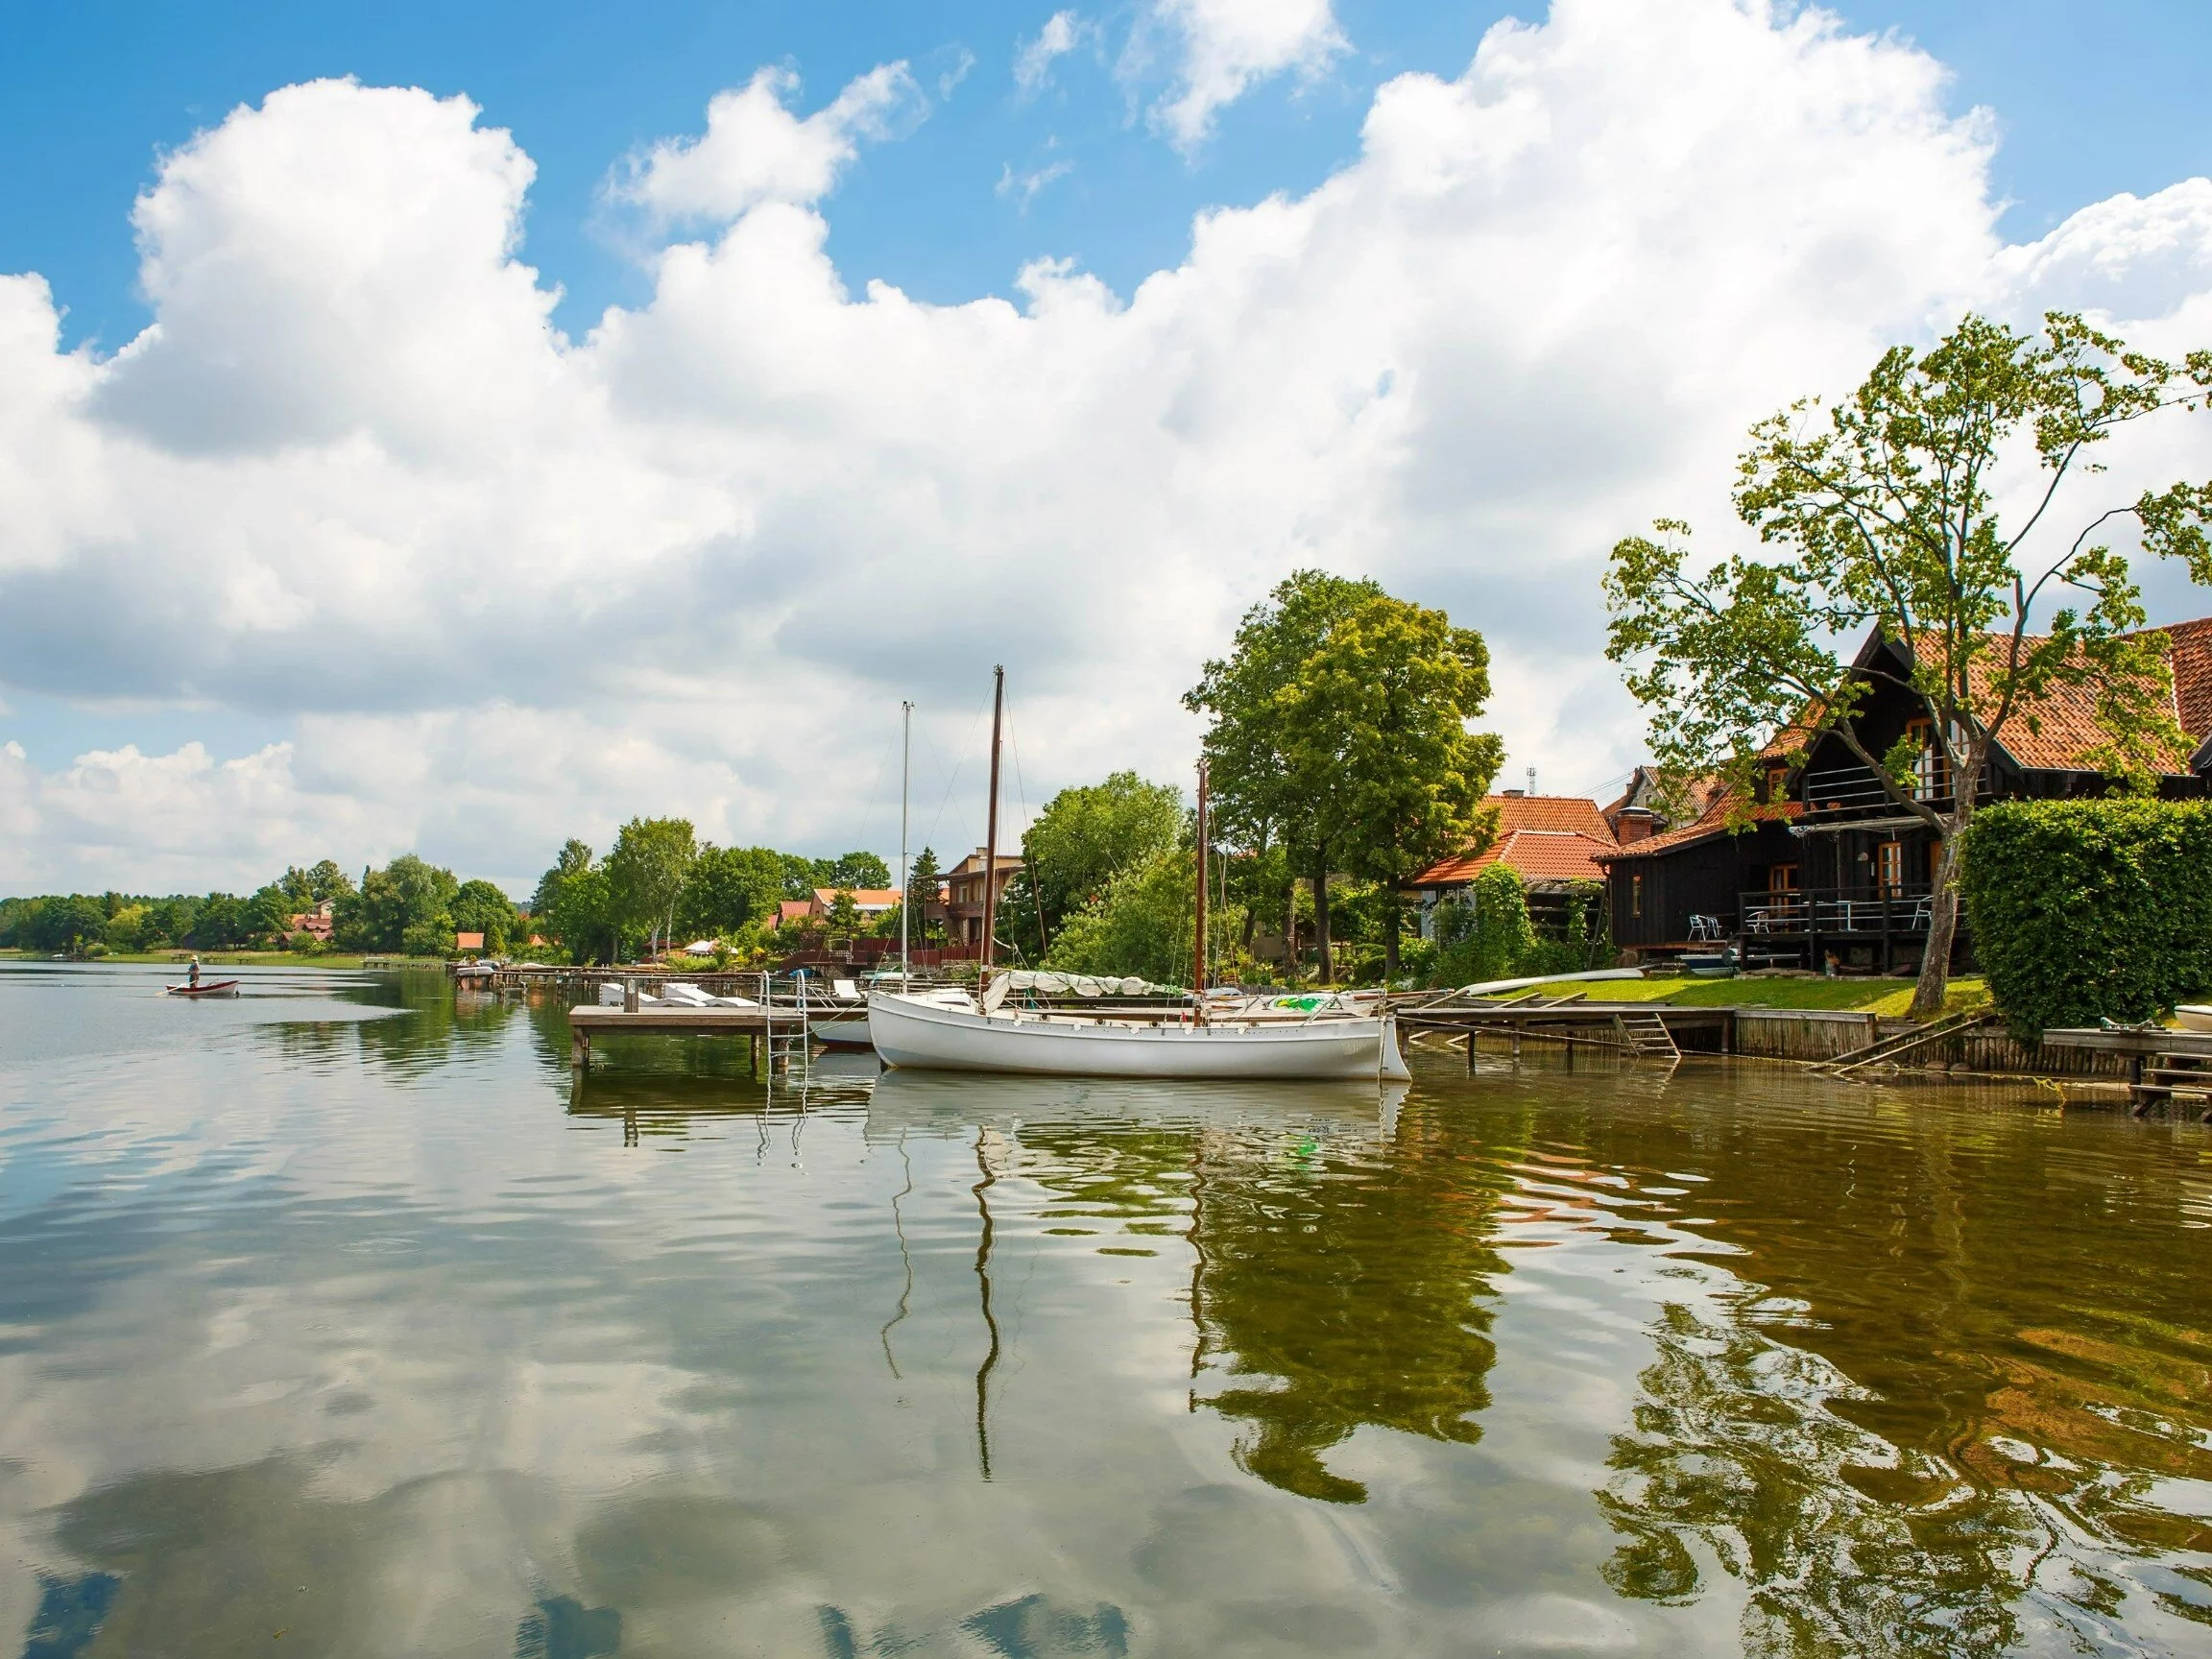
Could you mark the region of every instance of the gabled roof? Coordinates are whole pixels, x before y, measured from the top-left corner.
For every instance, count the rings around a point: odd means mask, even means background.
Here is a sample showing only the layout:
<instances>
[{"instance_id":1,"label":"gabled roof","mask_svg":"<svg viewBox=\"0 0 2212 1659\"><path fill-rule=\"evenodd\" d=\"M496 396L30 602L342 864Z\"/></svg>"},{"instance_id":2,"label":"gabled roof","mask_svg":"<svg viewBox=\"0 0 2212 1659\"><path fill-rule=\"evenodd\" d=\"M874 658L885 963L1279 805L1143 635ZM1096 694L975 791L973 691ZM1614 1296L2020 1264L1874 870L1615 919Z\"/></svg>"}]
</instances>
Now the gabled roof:
<instances>
[{"instance_id":1,"label":"gabled roof","mask_svg":"<svg viewBox=\"0 0 2212 1659\"><path fill-rule=\"evenodd\" d=\"M840 889L817 886L813 891L816 904L825 912L831 906L840 891L849 891L857 908L863 910L892 908L900 902L900 890L894 888L877 889Z\"/></svg>"},{"instance_id":2,"label":"gabled roof","mask_svg":"<svg viewBox=\"0 0 2212 1659\"><path fill-rule=\"evenodd\" d=\"M1714 795L1699 817L1690 824L1599 854L1599 862L1609 865L1653 855L1730 832L1729 819L1742 798L1736 792L1723 790ZM1770 805L1752 805L1749 814L1753 824L1785 822L1800 816L1803 804L1791 801Z\"/></svg>"},{"instance_id":3,"label":"gabled roof","mask_svg":"<svg viewBox=\"0 0 2212 1659\"><path fill-rule=\"evenodd\" d=\"M1464 853L1438 862L1412 879L1410 886L1449 886L1465 882L1492 863L1503 862L1529 881L1601 880L1604 875L1594 860L1616 845L1611 829L1594 800L1583 797L1551 797L1514 794L1487 796L1483 805L1498 809L1498 834L1481 852Z\"/></svg>"},{"instance_id":4,"label":"gabled roof","mask_svg":"<svg viewBox=\"0 0 2212 1659\"><path fill-rule=\"evenodd\" d=\"M2047 696L2015 708L1998 737L1998 748L2016 764L2030 770L2097 771L2095 753L2110 740L2098 719L2095 692L2083 685L2054 686ZM2164 635L2170 642L2169 661L2174 682L2167 707L2194 746L2212 736L2212 618L2200 618L2141 631ZM1780 760L1803 741L1818 706L1808 714L1777 733L1760 752L1761 760ZM1977 697L1990 696L1994 669L1990 659L1983 656L1971 664L1970 681ZM1885 646L1879 636L1871 633L1853 662L1855 668L1864 668ZM2163 757L2164 767L2175 775L2188 771L2192 757L2183 749ZM1992 643L2008 644L2009 635L1990 634ZM2045 637L2028 636L2023 644L2039 645Z\"/></svg>"},{"instance_id":5,"label":"gabled roof","mask_svg":"<svg viewBox=\"0 0 2212 1659\"><path fill-rule=\"evenodd\" d=\"M2161 631L2173 641L2171 659L2179 724L2190 736L2200 741L2212 735L2212 617L2166 625Z\"/></svg>"}]
</instances>

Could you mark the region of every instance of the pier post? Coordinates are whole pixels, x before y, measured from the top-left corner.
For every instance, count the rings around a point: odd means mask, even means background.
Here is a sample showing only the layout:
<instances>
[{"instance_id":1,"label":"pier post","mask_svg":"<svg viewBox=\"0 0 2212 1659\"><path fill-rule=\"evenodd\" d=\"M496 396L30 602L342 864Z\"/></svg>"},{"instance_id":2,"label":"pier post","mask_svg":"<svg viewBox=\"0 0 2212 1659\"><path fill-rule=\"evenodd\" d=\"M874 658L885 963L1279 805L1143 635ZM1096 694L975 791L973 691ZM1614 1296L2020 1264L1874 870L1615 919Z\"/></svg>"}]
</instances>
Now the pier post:
<instances>
[{"instance_id":1,"label":"pier post","mask_svg":"<svg viewBox=\"0 0 2212 1659\"><path fill-rule=\"evenodd\" d=\"M572 1032L571 1054L572 1069L580 1070L588 1069L589 1057L589 1040L588 1032L577 1030Z\"/></svg>"},{"instance_id":2,"label":"pier post","mask_svg":"<svg viewBox=\"0 0 2212 1659\"><path fill-rule=\"evenodd\" d=\"M1469 1076L1475 1075L1477 1070L1476 1063L1476 1049L1477 1028L1471 1022L1465 1030L1465 1050L1466 1071Z\"/></svg>"}]
</instances>

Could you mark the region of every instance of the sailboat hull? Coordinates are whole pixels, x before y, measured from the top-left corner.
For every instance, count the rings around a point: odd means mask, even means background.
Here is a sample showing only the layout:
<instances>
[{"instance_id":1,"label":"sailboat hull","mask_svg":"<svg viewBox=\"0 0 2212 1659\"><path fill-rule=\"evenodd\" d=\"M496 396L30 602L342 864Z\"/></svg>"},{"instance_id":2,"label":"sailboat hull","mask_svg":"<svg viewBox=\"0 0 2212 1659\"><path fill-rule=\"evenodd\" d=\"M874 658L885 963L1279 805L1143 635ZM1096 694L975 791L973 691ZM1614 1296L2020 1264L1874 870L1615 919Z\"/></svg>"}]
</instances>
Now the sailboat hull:
<instances>
[{"instance_id":1,"label":"sailboat hull","mask_svg":"<svg viewBox=\"0 0 2212 1659\"><path fill-rule=\"evenodd\" d=\"M1393 1018L1331 1018L1285 1026L1102 1024L1090 1020L979 1015L892 993L878 993L869 999L869 1026L878 1053L888 1066L926 1070L1127 1078L1407 1078L1409 1074L1398 1046Z\"/></svg>"}]
</instances>

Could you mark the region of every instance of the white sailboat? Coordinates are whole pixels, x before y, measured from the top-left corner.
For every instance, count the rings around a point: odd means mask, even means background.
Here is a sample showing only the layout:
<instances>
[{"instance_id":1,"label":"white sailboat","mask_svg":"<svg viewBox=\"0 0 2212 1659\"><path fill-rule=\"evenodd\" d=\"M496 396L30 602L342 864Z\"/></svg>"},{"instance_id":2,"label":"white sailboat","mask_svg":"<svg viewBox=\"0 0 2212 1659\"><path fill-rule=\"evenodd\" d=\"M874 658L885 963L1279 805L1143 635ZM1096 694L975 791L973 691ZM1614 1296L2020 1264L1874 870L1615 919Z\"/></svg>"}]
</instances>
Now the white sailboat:
<instances>
[{"instance_id":1,"label":"white sailboat","mask_svg":"<svg viewBox=\"0 0 2212 1659\"><path fill-rule=\"evenodd\" d=\"M1411 1076L1397 1044L1395 1020L1385 1012L1344 1013L1319 1006L1304 1017L1286 1021L1278 1012L1244 1019L1209 1010L1206 995L1208 781L1203 762L1198 777L1195 998L1190 1010L1158 1011L1148 1020L1122 1014L1008 1008L1009 976L991 974L997 883L986 877L981 1002L959 994L876 991L867 1006L870 1036L880 1059L891 1067L965 1071L1125 1078L1358 1079L1403 1080ZM997 870L998 750L1004 672L999 667L994 715L992 782L984 869Z\"/></svg>"},{"instance_id":2,"label":"white sailboat","mask_svg":"<svg viewBox=\"0 0 2212 1659\"><path fill-rule=\"evenodd\" d=\"M930 1070L1126 1078L1356 1079L1403 1080L1411 1076L1398 1046L1394 1017L1318 1016L1297 1022L1156 1022L1096 1015L953 1005L949 998L878 991L869 1000L869 1030L878 1056L889 1066Z\"/></svg>"}]
</instances>

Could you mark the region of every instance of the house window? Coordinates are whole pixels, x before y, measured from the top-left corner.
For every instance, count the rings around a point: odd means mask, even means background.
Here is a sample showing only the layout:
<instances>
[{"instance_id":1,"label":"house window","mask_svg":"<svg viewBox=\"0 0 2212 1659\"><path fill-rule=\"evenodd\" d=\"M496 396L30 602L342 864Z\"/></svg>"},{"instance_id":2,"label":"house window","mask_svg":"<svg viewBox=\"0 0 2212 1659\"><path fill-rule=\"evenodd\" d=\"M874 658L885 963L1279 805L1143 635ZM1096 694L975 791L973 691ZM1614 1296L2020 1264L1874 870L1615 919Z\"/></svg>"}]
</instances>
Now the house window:
<instances>
[{"instance_id":1,"label":"house window","mask_svg":"<svg viewBox=\"0 0 2212 1659\"><path fill-rule=\"evenodd\" d=\"M1768 874L1768 891L1777 893L1797 891L1799 886L1799 866L1793 863L1781 863L1770 866Z\"/></svg>"},{"instance_id":2,"label":"house window","mask_svg":"<svg viewBox=\"0 0 2212 1659\"><path fill-rule=\"evenodd\" d=\"M1789 771L1787 767L1777 766L1768 768L1767 775L1767 797L1769 803L1781 803L1789 798L1788 782Z\"/></svg>"},{"instance_id":3,"label":"house window","mask_svg":"<svg viewBox=\"0 0 2212 1659\"><path fill-rule=\"evenodd\" d=\"M1878 884L1885 890L1895 890L1903 885L1903 864L1902 844L1897 841L1888 841L1878 845L1876 865Z\"/></svg>"},{"instance_id":4,"label":"house window","mask_svg":"<svg viewBox=\"0 0 2212 1659\"><path fill-rule=\"evenodd\" d=\"M1916 800L1926 801L1937 799L1949 794L1947 759L1936 741L1933 721L1925 717L1908 722L1905 735L1916 743L1918 751L1913 766L1913 793Z\"/></svg>"},{"instance_id":5,"label":"house window","mask_svg":"<svg viewBox=\"0 0 2212 1659\"><path fill-rule=\"evenodd\" d=\"M1629 913L1632 918L1641 918L1643 911L1643 891L1644 878L1640 875L1632 875L1630 878L1629 891Z\"/></svg>"}]
</instances>

